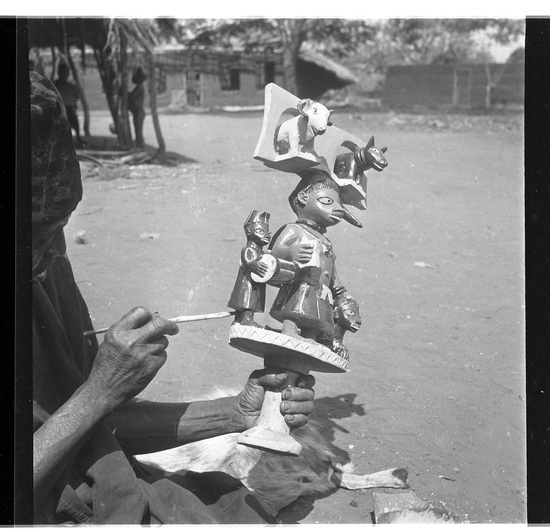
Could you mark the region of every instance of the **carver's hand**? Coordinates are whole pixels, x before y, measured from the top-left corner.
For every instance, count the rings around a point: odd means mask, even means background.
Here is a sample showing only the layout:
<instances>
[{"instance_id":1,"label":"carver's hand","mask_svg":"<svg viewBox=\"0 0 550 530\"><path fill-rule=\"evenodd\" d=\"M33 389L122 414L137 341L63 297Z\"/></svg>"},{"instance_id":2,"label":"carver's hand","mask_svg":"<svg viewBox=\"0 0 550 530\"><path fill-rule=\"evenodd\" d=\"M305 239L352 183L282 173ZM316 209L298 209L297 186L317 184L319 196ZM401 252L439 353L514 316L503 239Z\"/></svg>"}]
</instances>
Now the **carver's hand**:
<instances>
[{"instance_id":1,"label":"carver's hand","mask_svg":"<svg viewBox=\"0 0 550 530\"><path fill-rule=\"evenodd\" d=\"M251 374L242 392L238 395L237 406L237 412L241 417L245 429L253 427L259 417L265 394L265 388L274 389L283 388L282 393L281 414L283 414L286 422L289 426L295 428L305 425L314 409L313 399L315 394L313 388L316 379L311 375L301 377L298 381L296 387L285 388L288 374L282 370L272 369L256 370Z\"/></svg>"},{"instance_id":2,"label":"carver's hand","mask_svg":"<svg viewBox=\"0 0 550 530\"><path fill-rule=\"evenodd\" d=\"M100 346L89 377L86 383L97 390L98 398L105 399L107 407L113 409L139 394L151 381L165 362L167 357L166 350L168 343L167 335L176 335L180 330L175 323L153 314L144 307L136 307L129 312L108 330L103 341Z\"/></svg>"},{"instance_id":3,"label":"carver's hand","mask_svg":"<svg viewBox=\"0 0 550 530\"><path fill-rule=\"evenodd\" d=\"M314 245L310 243L301 243L295 244L290 248L291 260L300 263L306 263L310 261L313 255L314 249Z\"/></svg>"}]
</instances>

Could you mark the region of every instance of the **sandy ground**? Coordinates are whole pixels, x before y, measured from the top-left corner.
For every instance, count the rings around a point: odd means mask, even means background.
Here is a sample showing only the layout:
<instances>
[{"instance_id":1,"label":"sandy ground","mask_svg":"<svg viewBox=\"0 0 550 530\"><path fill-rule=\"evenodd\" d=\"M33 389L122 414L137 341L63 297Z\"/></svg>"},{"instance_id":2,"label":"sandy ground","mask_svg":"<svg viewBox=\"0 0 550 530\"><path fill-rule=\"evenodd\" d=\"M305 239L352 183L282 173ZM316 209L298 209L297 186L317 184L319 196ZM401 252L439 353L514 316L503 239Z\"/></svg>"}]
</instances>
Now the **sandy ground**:
<instances>
[{"instance_id":1,"label":"sandy ground","mask_svg":"<svg viewBox=\"0 0 550 530\"><path fill-rule=\"evenodd\" d=\"M443 502L450 511L478 523L517 523L526 521L523 254L523 168L522 121L520 115L427 117L335 111L334 124L366 140L374 133L377 145L387 145L389 166L381 175L369 171L368 210L355 212L365 228L340 225L328 231L338 256L339 276L360 305L364 324L358 333L345 337L351 353L350 370L347 374L316 374L316 413L331 425L334 445L359 474L400 466L408 468L410 489L423 500ZM160 118L168 149L189 158L189 162L177 168L153 166L128 167L114 173L85 173L84 198L66 229L69 255L96 327L111 325L134 305L144 305L166 316L224 311L237 273L240 250L245 241L242 225L252 208L270 211L272 231L294 218L286 200L298 177L266 169L251 157L261 128L261 112L243 114L164 115ZM168 361L143 396L153 399L175 401L201 394L215 385L239 389L251 371L261 366L260 360L228 346L229 319L186 324L171 341ZM371 523L372 491L339 491L322 499L301 498L284 512L285 523ZM94 113L91 126L93 135L108 135L109 116ZM146 118L145 141L156 145L150 117ZM259 316L260 323L270 323L269 317Z\"/></svg>"}]
</instances>

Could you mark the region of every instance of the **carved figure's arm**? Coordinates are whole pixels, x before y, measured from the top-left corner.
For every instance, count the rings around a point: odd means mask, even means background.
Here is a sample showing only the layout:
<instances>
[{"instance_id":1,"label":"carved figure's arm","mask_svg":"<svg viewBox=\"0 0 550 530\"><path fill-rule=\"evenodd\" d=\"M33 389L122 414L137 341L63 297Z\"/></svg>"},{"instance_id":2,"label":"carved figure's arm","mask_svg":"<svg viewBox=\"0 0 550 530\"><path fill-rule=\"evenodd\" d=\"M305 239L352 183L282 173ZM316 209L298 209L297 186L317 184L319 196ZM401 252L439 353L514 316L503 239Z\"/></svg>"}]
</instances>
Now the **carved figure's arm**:
<instances>
[{"instance_id":1,"label":"carved figure's arm","mask_svg":"<svg viewBox=\"0 0 550 530\"><path fill-rule=\"evenodd\" d=\"M242 248L241 255L241 263L244 269L248 271L252 269L252 265L259 259L260 255L258 251L253 246L247 245Z\"/></svg>"},{"instance_id":2,"label":"carved figure's arm","mask_svg":"<svg viewBox=\"0 0 550 530\"><path fill-rule=\"evenodd\" d=\"M331 285L331 289L334 299L333 307L334 311L335 322L343 329L355 332L361 327L361 319L359 315L359 306L353 297L349 295L345 287L341 284L336 272L335 266L333 269L333 284ZM351 308L354 312L352 313L348 312Z\"/></svg>"},{"instance_id":3,"label":"carved figure's arm","mask_svg":"<svg viewBox=\"0 0 550 530\"><path fill-rule=\"evenodd\" d=\"M241 264L244 270L248 272L252 272L263 278L268 270L268 266L259 259L262 257L263 252L261 252L256 248L250 245L243 246L241 253Z\"/></svg>"},{"instance_id":4,"label":"carved figure's arm","mask_svg":"<svg viewBox=\"0 0 550 530\"><path fill-rule=\"evenodd\" d=\"M336 265L334 263L333 268L332 280L330 285L330 289L332 293L334 301L335 306L339 298L346 296L347 292L346 288L342 284L339 278L337 272Z\"/></svg>"},{"instance_id":5,"label":"carved figure's arm","mask_svg":"<svg viewBox=\"0 0 550 530\"><path fill-rule=\"evenodd\" d=\"M281 233L274 242L271 248L271 253L278 258L299 263L307 263L312 257L314 248L311 243L301 243L302 230L297 227L289 224Z\"/></svg>"},{"instance_id":6,"label":"carved figure's arm","mask_svg":"<svg viewBox=\"0 0 550 530\"><path fill-rule=\"evenodd\" d=\"M263 253L256 248L247 244L241 251L241 265L245 271L257 274L262 277L267 273L268 269L267 265L259 260Z\"/></svg>"}]
</instances>

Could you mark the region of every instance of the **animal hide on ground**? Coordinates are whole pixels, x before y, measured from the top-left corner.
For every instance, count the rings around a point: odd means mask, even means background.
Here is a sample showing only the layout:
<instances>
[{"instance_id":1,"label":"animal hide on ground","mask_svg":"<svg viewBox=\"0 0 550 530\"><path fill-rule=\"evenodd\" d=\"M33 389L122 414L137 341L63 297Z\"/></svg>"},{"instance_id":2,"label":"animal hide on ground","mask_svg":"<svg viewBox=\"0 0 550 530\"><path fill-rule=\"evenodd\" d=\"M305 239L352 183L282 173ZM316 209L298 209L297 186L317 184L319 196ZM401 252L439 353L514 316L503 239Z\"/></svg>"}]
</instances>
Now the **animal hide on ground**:
<instances>
[{"instance_id":1,"label":"animal hide on ground","mask_svg":"<svg viewBox=\"0 0 550 530\"><path fill-rule=\"evenodd\" d=\"M238 444L237 439L240 433L231 433L168 450L150 454L136 456L139 461L159 470L168 475L174 473L222 471L241 481L248 489L252 491L270 514L276 516L280 510L302 495L324 495L335 491L340 487L348 489L377 488L408 488L406 482L408 473L406 469L395 468L367 475L358 475L350 473L351 465L342 466L323 434L326 429L321 420L311 419L306 425L292 432L292 436L304 447L299 456L286 455ZM236 394L219 390L208 395L208 399Z\"/></svg>"}]
</instances>

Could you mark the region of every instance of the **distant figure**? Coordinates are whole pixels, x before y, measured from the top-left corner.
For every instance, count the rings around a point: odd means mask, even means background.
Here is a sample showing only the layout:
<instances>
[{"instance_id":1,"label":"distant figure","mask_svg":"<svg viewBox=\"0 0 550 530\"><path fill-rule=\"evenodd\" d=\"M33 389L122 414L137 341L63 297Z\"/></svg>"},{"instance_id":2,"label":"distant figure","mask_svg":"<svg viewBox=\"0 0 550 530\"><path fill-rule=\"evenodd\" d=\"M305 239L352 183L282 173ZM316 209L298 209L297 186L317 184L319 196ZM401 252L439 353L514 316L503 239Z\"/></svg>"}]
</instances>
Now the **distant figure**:
<instances>
[{"instance_id":1,"label":"distant figure","mask_svg":"<svg viewBox=\"0 0 550 530\"><path fill-rule=\"evenodd\" d=\"M132 114L133 118L135 133L135 141L136 147L141 148L145 146L143 135L143 125L145 117L145 91L144 82L147 78L141 67L138 67L135 71L132 77L132 82L136 85L132 91L128 96L128 108Z\"/></svg>"},{"instance_id":2,"label":"distant figure","mask_svg":"<svg viewBox=\"0 0 550 530\"><path fill-rule=\"evenodd\" d=\"M62 62L58 67L58 78L54 83L62 98L71 129L75 130L78 143L83 144L84 143L80 135L79 124L77 113L77 103L79 99L79 94L75 85L68 81L69 73L69 69L67 65Z\"/></svg>"}]
</instances>

